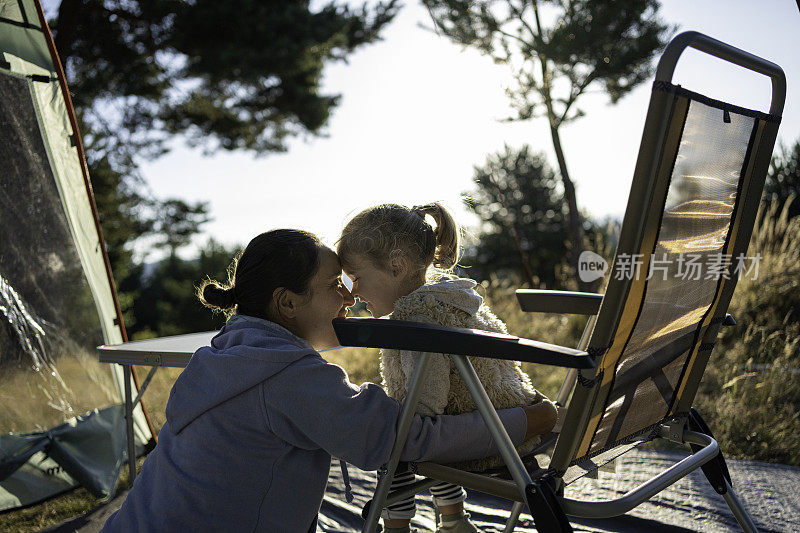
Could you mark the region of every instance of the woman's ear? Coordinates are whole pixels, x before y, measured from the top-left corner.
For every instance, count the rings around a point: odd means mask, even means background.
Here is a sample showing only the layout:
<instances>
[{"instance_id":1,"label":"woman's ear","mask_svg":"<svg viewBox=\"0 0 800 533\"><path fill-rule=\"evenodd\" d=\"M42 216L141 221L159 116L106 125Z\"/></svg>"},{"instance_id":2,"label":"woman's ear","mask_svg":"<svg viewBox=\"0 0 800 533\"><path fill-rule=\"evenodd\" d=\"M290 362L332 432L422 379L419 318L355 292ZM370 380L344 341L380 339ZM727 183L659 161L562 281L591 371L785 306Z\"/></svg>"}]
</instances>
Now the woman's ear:
<instances>
[{"instance_id":1,"label":"woman's ear","mask_svg":"<svg viewBox=\"0 0 800 533\"><path fill-rule=\"evenodd\" d=\"M283 320L291 320L296 318L297 307L296 294L284 287L277 287L273 293L273 301L278 318L279 317Z\"/></svg>"}]
</instances>

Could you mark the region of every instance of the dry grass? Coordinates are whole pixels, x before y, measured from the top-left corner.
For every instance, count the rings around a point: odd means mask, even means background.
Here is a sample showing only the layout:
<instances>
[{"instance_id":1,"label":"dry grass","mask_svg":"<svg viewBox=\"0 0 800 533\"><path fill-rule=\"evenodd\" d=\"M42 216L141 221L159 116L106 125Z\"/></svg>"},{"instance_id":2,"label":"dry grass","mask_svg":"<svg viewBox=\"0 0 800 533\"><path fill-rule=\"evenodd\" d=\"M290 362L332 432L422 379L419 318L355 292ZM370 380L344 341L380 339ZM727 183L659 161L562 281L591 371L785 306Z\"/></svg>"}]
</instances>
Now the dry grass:
<instances>
[{"instance_id":1,"label":"dry grass","mask_svg":"<svg viewBox=\"0 0 800 533\"><path fill-rule=\"evenodd\" d=\"M84 489L80 487L74 490L35 506L16 511L0 514L0 531L10 533L33 533L62 522L87 512L100 504L100 500ZM126 466L122 472L118 485L118 490L128 486L128 474ZM141 470L145 458L140 458L137 462L137 471Z\"/></svg>"},{"instance_id":2,"label":"dry grass","mask_svg":"<svg viewBox=\"0 0 800 533\"><path fill-rule=\"evenodd\" d=\"M44 528L63 521L88 511L97 504L97 500L83 488L79 488L66 494L38 505L17 511L6 513L0 515L0 531L11 533L26 533L38 531Z\"/></svg>"},{"instance_id":3,"label":"dry grass","mask_svg":"<svg viewBox=\"0 0 800 533\"><path fill-rule=\"evenodd\" d=\"M744 278L740 280L730 306L730 312L738 322L737 326L725 329L709 363L696 404L708 421L723 450L730 455L796 465L800 464L800 217L788 219L788 203L783 207L773 204L762 209L750 245L748 256L762 255L756 280Z\"/></svg>"},{"instance_id":4,"label":"dry grass","mask_svg":"<svg viewBox=\"0 0 800 533\"><path fill-rule=\"evenodd\" d=\"M182 371L182 368L176 368L164 367L158 369L143 396L143 400L151 423L156 434L158 433L166 421L165 410L171 388L175 381ZM134 366L137 375L141 385L152 367L138 366Z\"/></svg>"},{"instance_id":5,"label":"dry grass","mask_svg":"<svg viewBox=\"0 0 800 533\"><path fill-rule=\"evenodd\" d=\"M38 373L33 374L28 366L4 366L0 375L0 394L4 400L3 409L0 413L0 433L22 433L40 431L61 424L64 420L91 410L97 407L102 408L113 404L117 393L107 365L98 362L96 356L76 349L74 357L58 357L55 362L42 365Z\"/></svg>"}]
</instances>

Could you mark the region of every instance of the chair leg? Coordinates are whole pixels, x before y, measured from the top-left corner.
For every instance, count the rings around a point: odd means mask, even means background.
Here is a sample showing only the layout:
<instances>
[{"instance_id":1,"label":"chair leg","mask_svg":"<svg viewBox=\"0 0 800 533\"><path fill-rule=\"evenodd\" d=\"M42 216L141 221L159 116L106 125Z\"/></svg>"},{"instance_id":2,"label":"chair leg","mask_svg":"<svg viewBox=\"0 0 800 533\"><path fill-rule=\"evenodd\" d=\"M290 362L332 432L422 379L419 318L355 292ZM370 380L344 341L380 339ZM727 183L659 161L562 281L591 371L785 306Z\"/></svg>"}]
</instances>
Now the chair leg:
<instances>
[{"instance_id":1,"label":"chair leg","mask_svg":"<svg viewBox=\"0 0 800 533\"><path fill-rule=\"evenodd\" d=\"M479 379L471 363L466 357L458 355L450 355L453 361L485 422L512 477L520 490L520 494L524 497L526 488L531 484L531 479L509 436Z\"/></svg>"},{"instance_id":2,"label":"chair leg","mask_svg":"<svg viewBox=\"0 0 800 533\"><path fill-rule=\"evenodd\" d=\"M524 505L523 503L514 501L512 508L511 513L503 531L506 533L512 533L518 521Z\"/></svg>"},{"instance_id":3,"label":"chair leg","mask_svg":"<svg viewBox=\"0 0 800 533\"><path fill-rule=\"evenodd\" d=\"M528 506L538 531L572 531L571 527L551 485L546 481L533 482L518 453L477 375L470 361L465 356L451 355L452 359L486 424L512 477Z\"/></svg>"},{"instance_id":4,"label":"chair leg","mask_svg":"<svg viewBox=\"0 0 800 533\"><path fill-rule=\"evenodd\" d=\"M392 481L411 425L430 361L430 354L423 352L418 358L415 370L409 385L406 397L402 404L400 415L397 424L397 432L396 437L389 460L379 473L375 493L366 517L363 532L368 533L373 533L377 531L381 512L385 505Z\"/></svg>"},{"instance_id":5,"label":"chair leg","mask_svg":"<svg viewBox=\"0 0 800 533\"><path fill-rule=\"evenodd\" d=\"M552 478L543 478L533 482L526 490L526 500L537 530L538 531L571 533L573 530L563 509L560 503L555 490Z\"/></svg>"},{"instance_id":6,"label":"chair leg","mask_svg":"<svg viewBox=\"0 0 800 533\"><path fill-rule=\"evenodd\" d=\"M747 533L758 531L752 519L739 500L732 488L731 477L721 450L715 458L702 466L703 473L716 492L722 495L740 526ZM691 429L713 437L711 430L698 411L692 407L689 414L688 424ZM698 451L698 445L690 445L694 453Z\"/></svg>"},{"instance_id":7,"label":"chair leg","mask_svg":"<svg viewBox=\"0 0 800 533\"><path fill-rule=\"evenodd\" d=\"M758 530L749 514L741 503L730 485L726 481L727 491L722 495L740 526L745 533L757 533Z\"/></svg>"},{"instance_id":8,"label":"chair leg","mask_svg":"<svg viewBox=\"0 0 800 533\"><path fill-rule=\"evenodd\" d=\"M369 506L363 530L364 533L374 533L378 531L378 522L390 488L393 475L387 475L387 473L379 472L375 491L373 499L369 502Z\"/></svg>"}]
</instances>

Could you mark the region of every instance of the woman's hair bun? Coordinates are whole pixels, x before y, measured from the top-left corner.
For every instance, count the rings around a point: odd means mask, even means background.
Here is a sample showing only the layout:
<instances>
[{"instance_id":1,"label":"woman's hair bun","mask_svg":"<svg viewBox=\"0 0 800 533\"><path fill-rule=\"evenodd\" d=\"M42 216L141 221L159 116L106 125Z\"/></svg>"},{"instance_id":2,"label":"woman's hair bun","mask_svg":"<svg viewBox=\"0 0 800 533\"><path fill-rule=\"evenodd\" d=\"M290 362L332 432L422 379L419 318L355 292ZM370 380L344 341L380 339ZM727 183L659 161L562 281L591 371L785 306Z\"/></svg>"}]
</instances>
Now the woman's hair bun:
<instances>
[{"instance_id":1,"label":"woman's hair bun","mask_svg":"<svg viewBox=\"0 0 800 533\"><path fill-rule=\"evenodd\" d=\"M236 300L233 287L224 287L217 282L212 280L206 280L201 288L199 297L204 304L209 307L221 310L226 310L235 306Z\"/></svg>"}]
</instances>

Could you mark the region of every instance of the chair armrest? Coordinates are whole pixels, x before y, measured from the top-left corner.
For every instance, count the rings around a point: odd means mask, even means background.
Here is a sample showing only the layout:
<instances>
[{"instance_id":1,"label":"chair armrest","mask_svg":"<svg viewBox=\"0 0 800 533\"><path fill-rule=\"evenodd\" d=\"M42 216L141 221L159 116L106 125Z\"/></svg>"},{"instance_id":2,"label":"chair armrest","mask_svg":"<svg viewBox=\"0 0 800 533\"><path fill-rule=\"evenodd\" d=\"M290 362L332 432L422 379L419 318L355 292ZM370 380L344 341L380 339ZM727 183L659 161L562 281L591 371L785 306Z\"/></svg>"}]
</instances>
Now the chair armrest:
<instances>
[{"instance_id":1,"label":"chair armrest","mask_svg":"<svg viewBox=\"0 0 800 533\"><path fill-rule=\"evenodd\" d=\"M447 327L406 321L369 318L335 318L332 323L341 345L378 348L386 348L493 358L528 362L573 368L594 368L594 362L587 352L503 334L473 329Z\"/></svg>"},{"instance_id":2,"label":"chair armrest","mask_svg":"<svg viewBox=\"0 0 800 533\"><path fill-rule=\"evenodd\" d=\"M544 290L530 289L517 289L516 294L522 310L526 312L539 312L569 314L596 315L603 299L603 294L579 292Z\"/></svg>"}]
</instances>

